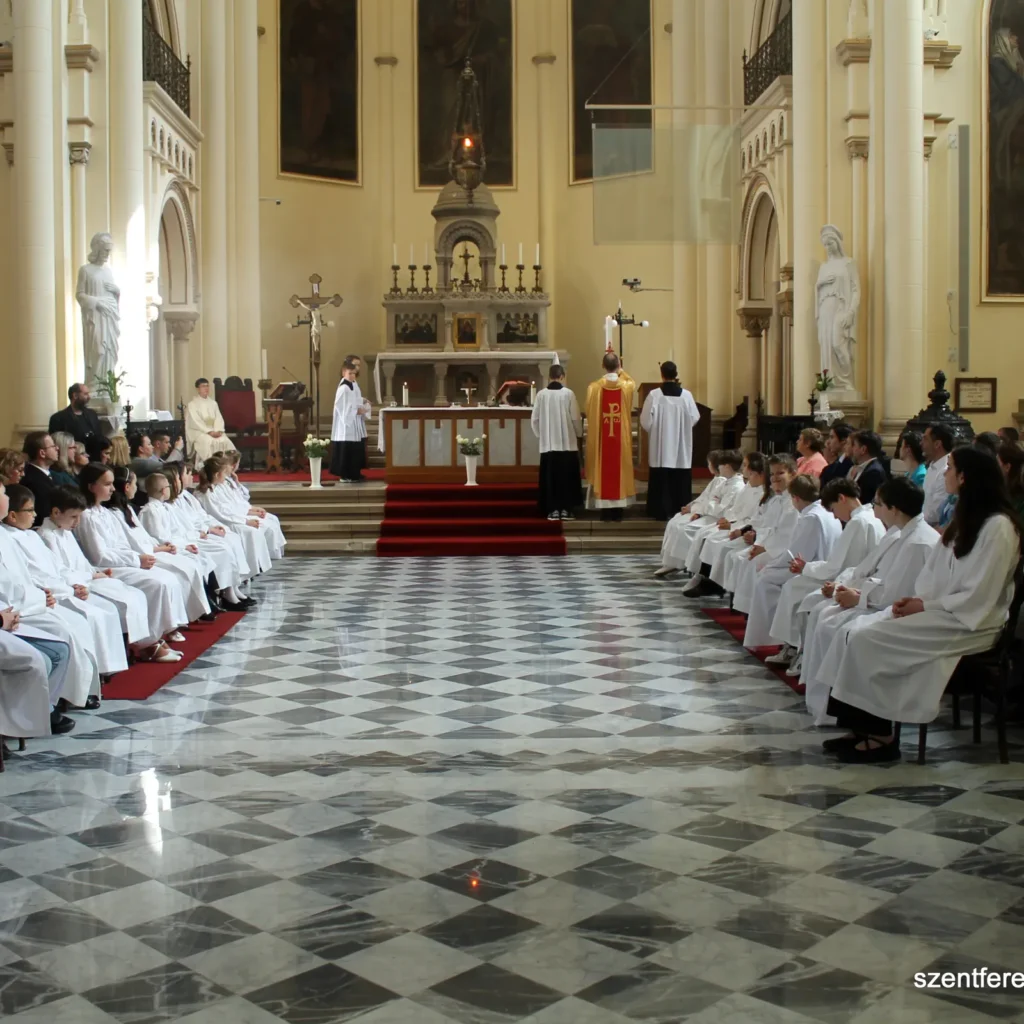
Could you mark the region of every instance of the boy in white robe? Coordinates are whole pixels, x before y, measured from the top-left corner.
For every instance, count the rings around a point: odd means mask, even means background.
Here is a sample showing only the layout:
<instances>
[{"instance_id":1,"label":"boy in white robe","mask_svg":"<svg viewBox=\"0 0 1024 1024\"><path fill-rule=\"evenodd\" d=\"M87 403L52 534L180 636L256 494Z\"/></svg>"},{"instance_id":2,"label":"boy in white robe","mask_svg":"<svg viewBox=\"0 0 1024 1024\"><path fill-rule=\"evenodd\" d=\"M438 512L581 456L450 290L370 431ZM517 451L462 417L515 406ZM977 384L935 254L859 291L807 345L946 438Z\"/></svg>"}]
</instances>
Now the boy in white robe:
<instances>
[{"instance_id":1,"label":"boy in white robe","mask_svg":"<svg viewBox=\"0 0 1024 1024\"><path fill-rule=\"evenodd\" d=\"M675 362L667 361L661 365L662 385L648 394L640 414L640 428L648 433L648 457L649 473L647 495L647 516L658 521L668 521L692 500L692 433L700 418L700 413L691 393L682 387L678 379L678 371Z\"/></svg>"},{"instance_id":2,"label":"boy in white robe","mask_svg":"<svg viewBox=\"0 0 1024 1024\"><path fill-rule=\"evenodd\" d=\"M21 625L19 616L11 606L0 610L0 736L23 738L65 733L74 728L74 721L55 710L63 685L69 662L69 645L54 636Z\"/></svg>"},{"instance_id":3,"label":"boy in white robe","mask_svg":"<svg viewBox=\"0 0 1024 1024\"><path fill-rule=\"evenodd\" d=\"M766 494L765 459L760 453L753 453L743 459L742 474L745 485L731 504L723 506L718 522L701 530L690 545L685 567L693 576L681 592L687 597L721 596L723 591L709 579L716 546L732 538L733 532L738 530L741 537L744 527L750 525Z\"/></svg>"},{"instance_id":4,"label":"boy in white robe","mask_svg":"<svg viewBox=\"0 0 1024 1024\"><path fill-rule=\"evenodd\" d=\"M703 528L716 525L721 516L733 505L745 485L741 473L743 462L742 452L733 450L717 452L717 469L718 475L712 485L718 482L712 494L705 499L702 493L690 508L673 517L666 526L661 551L661 566L654 575L660 578L684 568L690 545Z\"/></svg>"},{"instance_id":5,"label":"boy in white robe","mask_svg":"<svg viewBox=\"0 0 1024 1024\"><path fill-rule=\"evenodd\" d=\"M92 600L87 587L70 585L64 580L57 562L38 534L30 528L35 516L34 498L26 488L13 486L8 489L9 511L0 528L0 532L13 539L19 545L29 571L30 581L54 596L60 608L72 611L86 620L91 631L98 672L102 678L127 670L128 665L118 611L108 602ZM91 699L86 702L86 709L95 709L100 703Z\"/></svg>"},{"instance_id":6,"label":"boy in white robe","mask_svg":"<svg viewBox=\"0 0 1024 1024\"><path fill-rule=\"evenodd\" d=\"M899 601L850 633L837 669L827 710L854 735L829 744L840 760L852 763L879 763L899 760L900 752L893 733L893 722L924 723L934 720L947 685L962 656L990 650L999 639L1014 592L1014 576L1021 554L1020 528L997 460L987 452L965 447L951 451L945 477L947 493L959 495L953 520L932 552L916 584L914 596Z\"/></svg>"},{"instance_id":7,"label":"boy in white robe","mask_svg":"<svg viewBox=\"0 0 1024 1024\"><path fill-rule=\"evenodd\" d=\"M806 704L817 725L833 725L835 720L826 711L829 693L849 632L868 622L876 613L913 594L916 583L935 545L939 543L939 534L923 519L924 492L905 477L896 477L883 483L876 494L875 511L889 530L875 552L856 567L841 574L833 584L827 584L817 604L804 603L810 608L800 681L804 684Z\"/></svg>"},{"instance_id":8,"label":"boy in white robe","mask_svg":"<svg viewBox=\"0 0 1024 1024\"><path fill-rule=\"evenodd\" d=\"M575 393L564 384L565 372L561 364L553 363L549 370L549 385L536 396L531 419L532 428L539 441L540 458L539 475L539 506L541 514L552 520L574 520L574 509L583 504L579 440L582 436L582 419Z\"/></svg>"},{"instance_id":9,"label":"boy in white robe","mask_svg":"<svg viewBox=\"0 0 1024 1024\"><path fill-rule=\"evenodd\" d=\"M355 358L348 356L343 363L342 377L336 392L332 423L332 433L331 472L345 482L361 482L364 478L361 471L366 467L365 439L367 435L365 423L371 414L372 408L362 395L357 381L358 371Z\"/></svg>"},{"instance_id":10,"label":"boy in white robe","mask_svg":"<svg viewBox=\"0 0 1024 1024\"><path fill-rule=\"evenodd\" d=\"M743 643L748 649L773 645L769 629L783 586L802 564L827 559L841 532L841 524L820 502L818 479L802 474L795 477L788 489L798 516L786 549L760 570L757 576Z\"/></svg>"},{"instance_id":11,"label":"boy in white robe","mask_svg":"<svg viewBox=\"0 0 1024 1024\"><path fill-rule=\"evenodd\" d=\"M835 580L843 570L858 565L880 542L886 529L875 514L873 505L861 503L859 487L850 479L838 479L827 482L822 491L822 503L842 525L842 533L827 559L810 562L796 559L799 571L783 586L770 629L773 640L783 645L780 653L765 660L772 665L793 666L792 676L799 675L799 656L808 614L802 610L802 602L808 596L819 592L824 583Z\"/></svg>"}]
</instances>

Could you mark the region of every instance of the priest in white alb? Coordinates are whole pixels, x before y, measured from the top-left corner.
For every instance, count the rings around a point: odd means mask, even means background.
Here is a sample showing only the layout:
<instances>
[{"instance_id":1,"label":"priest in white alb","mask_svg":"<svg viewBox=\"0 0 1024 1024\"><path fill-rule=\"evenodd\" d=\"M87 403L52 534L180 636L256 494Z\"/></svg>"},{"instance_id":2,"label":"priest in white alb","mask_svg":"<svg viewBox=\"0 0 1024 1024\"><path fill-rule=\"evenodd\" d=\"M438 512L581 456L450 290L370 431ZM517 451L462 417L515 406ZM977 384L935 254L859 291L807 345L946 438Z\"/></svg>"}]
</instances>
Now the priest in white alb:
<instances>
[{"instance_id":1,"label":"priest in white alb","mask_svg":"<svg viewBox=\"0 0 1024 1024\"><path fill-rule=\"evenodd\" d=\"M200 465L217 452L232 450L235 446L225 433L225 424L219 407L216 401L210 397L210 382L205 378L199 378L195 383L197 394L187 405L185 418L187 437L194 451L197 465Z\"/></svg>"},{"instance_id":2,"label":"priest in white alb","mask_svg":"<svg viewBox=\"0 0 1024 1024\"><path fill-rule=\"evenodd\" d=\"M648 394L641 412L640 425L649 435L648 448L649 477L647 496L647 515L657 521L668 521L692 501L692 454L693 430L701 415L691 393L682 387L677 376L677 368L675 362L667 361L661 365L662 385Z\"/></svg>"}]
</instances>

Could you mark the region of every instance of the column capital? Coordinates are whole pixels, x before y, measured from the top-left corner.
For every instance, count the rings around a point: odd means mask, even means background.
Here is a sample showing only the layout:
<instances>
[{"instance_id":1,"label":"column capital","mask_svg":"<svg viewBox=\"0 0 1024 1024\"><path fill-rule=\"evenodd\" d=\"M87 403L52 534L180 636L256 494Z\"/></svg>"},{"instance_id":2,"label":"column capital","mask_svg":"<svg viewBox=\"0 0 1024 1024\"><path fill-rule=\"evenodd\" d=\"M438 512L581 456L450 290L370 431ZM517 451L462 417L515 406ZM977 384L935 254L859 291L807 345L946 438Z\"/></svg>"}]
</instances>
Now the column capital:
<instances>
[{"instance_id":1,"label":"column capital","mask_svg":"<svg viewBox=\"0 0 1024 1024\"><path fill-rule=\"evenodd\" d=\"M168 331L176 342L187 342L199 317L199 312L188 310L163 310L163 318Z\"/></svg>"},{"instance_id":2,"label":"column capital","mask_svg":"<svg viewBox=\"0 0 1024 1024\"><path fill-rule=\"evenodd\" d=\"M71 43L64 46L66 67L70 70L81 70L91 73L100 58L100 51L90 43Z\"/></svg>"},{"instance_id":3,"label":"column capital","mask_svg":"<svg viewBox=\"0 0 1024 1024\"><path fill-rule=\"evenodd\" d=\"M853 64L866 64L870 62L872 43L871 38L857 38L855 39L843 39L836 47L836 52L843 66L847 67Z\"/></svg>"},{"instance_id":4,"label":"column capital","mask_svg":"<svg viewBox=\"0 0 1024 1024\"><path fill-rule=\"evenodd\" d=\"M68 142L69 162L73 167L75 164L88 165L90 159L92 143L86 141L82 142Z\"/></svg>"},{"instance_id":5,"label":"column capital","mask_svg":"<svg viewBox=\"0 0 1024 1024\"><path fill-rule=\"evenodd\" d=\"M0 77L13 72L13 47L9 44L4 44L0 46Z\"/></svg>"},{"instance_id":6,"label":"column capital","mask_svg":"<svg viewBox=\"0 0 1024 1024\"><path fill-rule=\"evenodd\" d=\"M870 147L870 140L868 136L851 136L846 138L845 143L848 155L851 160L856 158L867 159L869 155Z\"/></svg>"},{"instance_id":7,"label":"column capital","mask_svg":"<svg viewBox=\"0 0 1024 1024\"><path fill-rule=\"evenodd\" d=\"M791 290L784 290L777 293L777 304L780 317L792 320L794 308L794 292Z\"/></svg>"},{"instance_id":8,"label":"column capital","mask_svg":"<svg viewBox=\"0 0 1024 1024\"><path fill-rule=\"evenodd\" d=\"M761 339L765 332L769 329L773 312L771 307L761 306L743 306L736 310L742 327L749 337L756 340Z\"/></svg>"}]
</instances>

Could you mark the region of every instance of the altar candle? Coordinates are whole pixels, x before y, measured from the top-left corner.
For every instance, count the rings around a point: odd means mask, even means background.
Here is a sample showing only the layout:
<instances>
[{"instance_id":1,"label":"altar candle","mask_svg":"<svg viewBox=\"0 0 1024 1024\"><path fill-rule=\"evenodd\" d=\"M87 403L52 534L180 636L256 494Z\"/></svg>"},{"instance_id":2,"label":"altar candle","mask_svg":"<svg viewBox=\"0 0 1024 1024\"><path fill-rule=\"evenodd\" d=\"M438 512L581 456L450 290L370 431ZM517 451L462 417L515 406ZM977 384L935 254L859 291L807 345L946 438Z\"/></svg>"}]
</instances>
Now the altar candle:
<instances>
[{"instance_id":1,"label":"altar candle","mask_svg":"<svg viewBox=\"0 0 1024 1024\"><path fill-rule=\"evenodd\" d=\"M533 381L531 381L530 394L530 403L531 407L535 405L536 397L536 383Z\"/></svg>"},{"instance_id":2,"label":"altar candle","mask_svg":"<svg viewBox=\"0 0 1024 1024\"><path fill-rule=\"evenodd\" d=\"M424 267L431 265L430 264L430 251L429 244L425 244L424 251Z\"/></svg>"},{"instance_id":3,"label":"altar candle","mask_svg":"<svg viewBox=\"0 0 1024 1024\"><path fill-rule=\"evenodd\" d=\"M403 383L402 394L402 403L404 407L409 407L409 388L407 383Z\"/></svg>"},{"instance_id":4,"label":"altar candle","mask_svg":"<svg viewBox=\"0 0 1024 1024\"><path fill-rule=\"evenodd\" d=\"M535 266L540 266L540 245L538 242L536 246L535 259Z\"/></svg>"},{"instance_id":5,"label":"altar candle","mask_svg":"<svg viewBox=\"0 0 1024 1024\"><path fill-rule=\"evenodd\" d=\"M397 247L397 243L393 243L393 266L398 266Z\"/></svg>"},{"instance_id":6,"label":"altar candle","mask_svg":"<svg viewBox=\"0 0 1024 1024\"><path fill-rule=\"evenodd\" d=\"M410 242L410 252L409 265L413 266L415 262L414 249L414 244Z\"/></svg>"},{"instance_id":7,"label":"altar candle","mask_svg":"<svg viewBox=\"0 0 1024 1024\"><path fill-rule=\"evenodd\" d=\"M507 266L506 259L506 248L504 243L502 243L501 256L501 266Z\"/></svg>"},{"instance_id":8,"label":"altar candle","mask_svg":"<svg viewBox=\"0 0 1024 1024\"><path fill-rule=\"evenodd\" d=\"M606 316L605 321L605 347L606 351L613 351L613 339L614 321L611 316Z\"/></svg>"},{"instance_id":9,"label":"altar candle","mask_svg":"<svg viewBox=\"0 0 1024 1024\"><path fill-rule=\"evenodd\" d=\"M268 379L268 364L267 351L264 347L261 352L261 367L262 379Z\"/></svg>"},{"instance_id":10,"label":"altar candle","mask_svg":"<svg viewBox=\"0 0 1024 1024\"><path fill-rule=\"evenodd\" d=\"M523 243L520 241L518 251L518 264L523 266Z\"/></svg>"}]
</instances>

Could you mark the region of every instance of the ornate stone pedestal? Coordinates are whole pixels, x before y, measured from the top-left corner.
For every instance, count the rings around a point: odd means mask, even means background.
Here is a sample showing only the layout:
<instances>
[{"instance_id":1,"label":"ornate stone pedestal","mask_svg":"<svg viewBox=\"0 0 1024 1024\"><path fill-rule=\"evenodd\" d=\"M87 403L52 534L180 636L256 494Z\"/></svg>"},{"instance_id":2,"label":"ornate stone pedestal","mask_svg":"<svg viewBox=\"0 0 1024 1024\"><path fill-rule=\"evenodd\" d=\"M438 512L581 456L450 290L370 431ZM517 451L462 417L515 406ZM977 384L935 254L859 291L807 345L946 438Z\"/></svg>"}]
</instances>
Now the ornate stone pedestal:
<instances>
[{"instance_id":1,"label":"ornate stone pedestal","mask_svg":"<svg viewBox=\"0 0 1024 1024\"><path fill-rule=\"evenodd\" d=\"M857 393L831 392L830 397L830 410L836 412L842 412L842 419L855 429L862 429L870 427L872 410L869 402L860 398ZM846 394L856 395L856 397L846 398Z\"/></svg>"}]
</instances>

